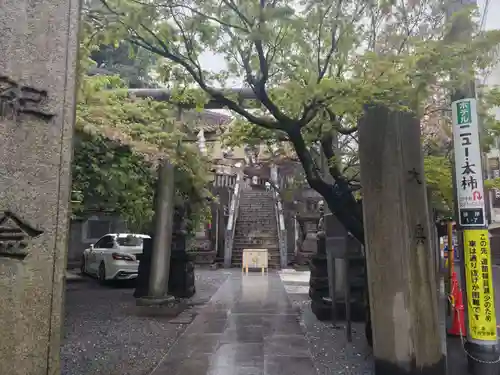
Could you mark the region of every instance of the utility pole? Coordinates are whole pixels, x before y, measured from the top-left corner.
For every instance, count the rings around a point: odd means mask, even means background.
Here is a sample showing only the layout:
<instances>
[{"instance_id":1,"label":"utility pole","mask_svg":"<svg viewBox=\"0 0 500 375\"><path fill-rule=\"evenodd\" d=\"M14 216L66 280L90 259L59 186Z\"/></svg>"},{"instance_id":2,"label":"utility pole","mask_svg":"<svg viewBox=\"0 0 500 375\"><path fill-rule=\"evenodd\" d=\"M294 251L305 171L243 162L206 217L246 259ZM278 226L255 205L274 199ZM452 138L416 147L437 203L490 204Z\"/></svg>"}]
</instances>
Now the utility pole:
<instances>
[{"instance_id":1,"label":"utility pole","mask_svg":"<svg viewBox=\"0 0 500 375\"><path fill-rule=\"evenodd\" d=\"M467 332L467 338L464 347L468 355L468 369L470 374L479 375L499 375L499 357L497 344L498 340L497 333L490 246L483 185L483 175L475 85L473 78L461 87L457 87L452 95L452 119L454 150L454 168L455 212L460 251L463 255L462 286L466 290L465 297ZM477 5L475 0L452 0L447 15L452 18L452 26L447 39L451 42L470 40L473 31L471 18L465 11L468 7ZM469 62L464 61L464 70L470 69Z\"/></svg>"}]
</instances>

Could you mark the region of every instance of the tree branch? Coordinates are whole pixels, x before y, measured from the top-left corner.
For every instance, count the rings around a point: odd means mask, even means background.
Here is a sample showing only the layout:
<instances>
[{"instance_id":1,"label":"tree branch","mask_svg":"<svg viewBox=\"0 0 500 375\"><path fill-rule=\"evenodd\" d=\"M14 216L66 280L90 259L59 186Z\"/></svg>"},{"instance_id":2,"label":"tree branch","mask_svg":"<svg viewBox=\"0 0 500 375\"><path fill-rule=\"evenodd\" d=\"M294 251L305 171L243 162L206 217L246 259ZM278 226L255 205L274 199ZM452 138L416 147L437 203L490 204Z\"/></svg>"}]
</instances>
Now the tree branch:
<instances>
[{"instance_id":1,"label":"tree branch","mask_svg":"<svg viewBox=\"0 0 500 375\"><path fill-rule=\"evenodd\" d=\"M337 132L343 135L350 135L355 133L358 129L357 127L347 128L342 128L341 123L338 118L329 108L325 107L327 113L329 117L329 119L335 126L334 127Z\"/></svg>"},{"instance_id":2,"label":"tree branch","mask_svg":"<svg viewBox=\"0 0 500 375\"><path fill-rule=\"evenodd\" d=\"M260 0L260 5L257 29L260 36L254 39L254 43L258 57L260 74L253 88L256 95L261 102L278 121L284 124L288 124L292 122L292 119L281 111L270 98L266 90L266 86L269 75L269 63L266 59L266 55L264 51L262 38L261 36L265 21L264 13L266 6L266 0Z\"/></svg>"},{"instance_id":3,"label":"tree branch","mask_svg":"<svg viewBox=\"0 0 500 375\"><path fill-rule=\"evenodd\" d=\"M166 43L161 40L151 29L142 23L138 25L152 36L161 49L153 45L140 35L137 29L120 21L134 36L127 38L130 42L143 48L166 58L180 65L191 75L194 80L200 87L204 91L214 99L231 110L237 113L245 118L249 121L255 124L271 130L285 130L287 124L277 121L273 121L268 118L255 116L249 112L232 100L223 95L220 91L209 86L204 79L202 74L201 67L182 56L178 56L171 51ZM120 14L110 7L106 0L101 1L108 11L120 17Z\"/></svg>"},{"instance_id":4,"label":"tree branch","mask_svg":"<svg viewBox=\"0 0 500 375\"><path fill-rule=\"evenodd\" d=\"M323 78L327 71L329 64L330 66L331 59L333 55L337 49L338 43L337 35L338 25L338 20L340 13L340 9L342 5L343 0L337 0L336 9L336 14L334 20L335 24L332 31L331 36L331 44L330 48L328 52L322 68L320 70L320 59L321 43L319 43L318 48L318 77L317 82L319 83ZM330 11L333 5L333 1L325 13L325 17ZM321 31L318 31L318 40L320 39ZM324 17L320 24L320 28L321 28L324 20Z\"/></svg>"},{"instance_id":5,"label":"tree branch","mask_svg":"<svg viewBox=\"0 0 500 375\"><path fill-rule=\"evenodd\" d=\"M238 5L232 0L222 0L222 3L229 7L240 19L247 27L249 29L253 28L254 23L249 20L238 8Z\"/></svg>"}]
</instances>

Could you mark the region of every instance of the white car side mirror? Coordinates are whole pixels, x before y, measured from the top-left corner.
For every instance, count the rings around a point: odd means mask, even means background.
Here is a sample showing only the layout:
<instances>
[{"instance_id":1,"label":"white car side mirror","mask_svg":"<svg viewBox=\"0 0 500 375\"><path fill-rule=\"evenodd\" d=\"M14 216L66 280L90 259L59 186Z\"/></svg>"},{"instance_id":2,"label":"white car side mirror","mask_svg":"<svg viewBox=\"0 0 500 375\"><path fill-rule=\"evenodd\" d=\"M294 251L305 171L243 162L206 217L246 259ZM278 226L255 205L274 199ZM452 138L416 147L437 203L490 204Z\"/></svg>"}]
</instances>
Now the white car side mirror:
<instances>
[{"instance_id":1,"label":"white car side mirror","mask_svg":"<svg viewBox=\"0 0 500 375\"><path fill-rule=\"evenodd\" d=\"M93 250L94 249L94 245L92 243L90 246L90 250Z\"/></svg>"}]
</instances>

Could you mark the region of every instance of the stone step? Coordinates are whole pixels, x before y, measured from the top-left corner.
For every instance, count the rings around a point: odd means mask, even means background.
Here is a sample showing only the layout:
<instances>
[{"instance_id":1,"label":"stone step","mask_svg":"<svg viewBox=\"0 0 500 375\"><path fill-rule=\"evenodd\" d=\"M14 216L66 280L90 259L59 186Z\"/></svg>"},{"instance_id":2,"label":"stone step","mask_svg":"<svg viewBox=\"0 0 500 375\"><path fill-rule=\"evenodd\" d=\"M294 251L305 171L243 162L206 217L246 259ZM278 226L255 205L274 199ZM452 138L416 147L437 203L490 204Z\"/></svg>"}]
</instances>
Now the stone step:
<instances>
[{"instance_id":1,"label":"stone step","mask_svg":"<svg viewBox=\"0 0 500 375\"><path fill-rule=\"evenodd\" d=\"M249 199L241 198L240 201L240 206L241 204L260 205L266 205L274 207L274 200L272 200L264 198L257 197L253 199Z\"/></svg>"},{"instance_id":2,"label":"stone step","mask_svg":"<svg viewBox=\"0 0 500 375\"><path fill-rule=\"evenodd\" d=\"M279 257L280 255L279 248L277 247L265 247L255 246L251 246L249 247L245 247L241 248L233 247L232 256L237 256L241 257L243 252L243 250L250 249L266 249L268 250L268 254L270 257L275 256Z\"/></svg>"},{"instance_id":3,"label":"stone step","mask_svg":"<svg viewBox=\"0 0 500 375\"><path fill-rule=\"evenodd\" d=\"M271 220L275 222L276 221L274 213L251 212L250 212L247 212L239 214L237 220L240 221L246 221L265 220Z\"/></svg>"},{"instance_id":4,"label":"stone step","mask_svg":"<svg viewBox=\"0 0 500 375\"><path fill-rule=\"evenodd\" d=\"M242 241L249 240L275 240L279 237L277 231L262 230L264 229L262 228L254 228L253 230L249 231L235 231L234 238L237 239L244 240Z\"/></svg>"},{"instance_id":5,"label":"stone step","mask_svg":"<svg viewBox=\"0 0 500 375\"><path fill-rule=\"evenodd\" d=\"M277 227L273 225L269 224L260 224L246 225L248 224L241 225L237 224L236 226L235 233L239 233L237 232L243 233L246 235L250 232L255 232L260 233L264 236L274 235L277 231ZM254 234L255 237L258 234Z\"/></svg>"},{"instance_id":6,"label":"stone step","mask_svg":"<svg viewBox=\"0 0 500 375\"><path fill-rule=\"evenodd\" d=\"M233 248L234 249L242 250L244 249L259 248L276 249L280 246L279 245L276 241L275 243L234 243Z\"/></svg>"},{"instance_id":7,"label":"stone step","mask_svg":"<svg viewBox=\"0 0 500 375\"><path fill-rule=\"evenodd\" d=\"M268 251L269 256L280 256L279 248L277 247L265 247L255 246L251 246L249 247L239 248L233 247L232 256L237 255L241 256L243 250L248 249L267 249Z\"/></svg>"},{"instance_id":8,"label":"stone step","mask_svg":"<svg viewBox=\"0 0 500 375\"><path fill-rule=\"evenodd\" d=\"M265 222L272 223L276 223L275 215L270 213L269 214L253 213L255 214L248 213L244 215L239 215L237 219L237 222L248 223L260 223Z\"/></svg>"},{"instance_id":9,"label":"stone step","mask_svg":"<svg viewBox=\"0 0 500 375\"><path fill-rule=\"evenodd\" d=\"M252 244L248 243L242 244L234 243L233 247L233 251L237 251L240 252L245 249L268 249L269 252L275 252L279 253L279 245L278 243L272 244Z\"/></svg>"},{"instance_id":10,"label":"stone step","mask_svg":"<svg viewBox=\"0 0 500 375\"><path fill-rule=\"evenodd\" d=\"M261 229L264 231L275 231L277 230L277 226L273 223L271 223L265 221L261 221L263 222L237 222L236 225L236 230L241 229L247 230L250 229Z\"/></svg>"},{"instance_id":11,"label":"stone step","mask_svg":"<svg viewBox=\"0 0 500 375\"><path fill-rule=\"evenodd\" d=\"M253 244L257 245L266 244L273 244L278 242L279 240L278 236L264 238L254 237L251 238L239 236L239 237L234 239L233 242L235 244Z\"/></svg>"},{"instance_id":12,"label":"stone step","mask_svg":"<svg viewBox=\"0 0 500 375\"><path fill-rule=\"evenodd\" d=\"M234 236L241 238L249 238L247 237L256 238L276 238L278 234L277 229L271 229L265 226L261 226L257 227L243 228L238 228L235 232Z\"/></svg>"},{"instance_id":13,"label":"stone step","mask_svg":"<svg viewBox=\"0 0 500 375\"><path fill-rule=\"evenodd\" d=\"M236 231L240 230L249 231L247 230L258 231L262 231L263 233L270 232L276 232L277 230L277 226L272 224L273 223L237 223L236 227Z\"/></svg>"},{"instance_id":14,"label":"stone step","mask_svg":"<svg viewBox=\"0 0 500 375\"><path fill-rule=\"evenodd\" d=\"M263 199L259 197L254 198L256 199L249 199L241 198L240 201L240 207L242 204L244 205L263 206L274 207L275 203L275 201L274 200L270 200L265 198Z\"/></svg>"},{"instance_id":15,"label":"stone step","mask_svg":"<svg viewBox=\"0 0 500 375\"><path fill-rule=\"evenodd\" d=\"M256 229L254 230L260 229L264 229L267 231L275 231L277 230L277 226L273 223L269 223L269 222L264 221L262 222L237 222L236 225L236 230L241 229L245 230L252 229Z\"/></svg>"},{"instance_id":16,"label":"stone step","mask_svg":"<svg viewBox=\"0 0 500 375\"><path fill-rule=\"evenodd\" d=\"M245 230L241 230L235 231L234 237L243 240L251 238L252 239L275 239L279 236L277 231L271 231L265 230L267 231L261 230L264 228L252 228L254 229L243 231Z\"/></svg>"},{"instance_id":17,"label":"stone step","mask_svg":"<svg viewBox=\"0 0 500 375\"><path fill-rule=\"evenodd\" d=\"M256 230L251 233L248 233L240 231L236 231L234 236L234 240L239 240L256 239L269 240L273 239L273 240L277 239L278 235L276 231L260 231Z\"/></svg>"},{"instance_id":18,"label":"stone step","mask_svg":"<svg viewBox=\"0 0 500 375\"><path fill-rule=\"evenodd\" d=\"M270 226L276 226L276 224L275 220L270 220L270 219L266 217L267 218L254 218L250 219L250 218L246 219L242 219L240 218L236 221L236 225L247 226L252 225L257 226L261 226L265 225Z\"/></svg>"},{"instance_id":19,"label":"stone step","mask_svg":"<svg viewBox=\"0 0 500 375\"><path fill-rule=\"evenodd\" d=\"M254 210L259 210L274 211L274 205L268 203L262 202L257 202L251 203L241 202L240 200L240 208L242 208Z\"/></svg>"},{"instance_id":20,"label":"stone step","mask_svg":"<svg viewBox=\"0 0 500 375\"><path fill-rule=\"evenodd\" d=\"M243 251L243 250L250 249L267 249L269 254L276 254L276 256L279 256L280 252L279 253L279 248L276 246L247 246L239 247L233 246L233 252L232 250L233 256L238 253L240 257Z\"/></svg>"},{"instance_id":21,"label":"stone step","mask_svg":"<svg viewBox=\"0 0 500 375\"><path fill-rule=\"evenodd\" d=\"M275 221L267 219L268 218L263 218L259 219L245 220L240 219L236 221L236 226L248 227L249 226L255 226L259 227L266 226L271 226L275 227L276 225Z\"/></svg>"},{"instance_id":22,"label":"stone step","mask_svg":"<svg viewBox=\"0 0 500 375\"><path fill-rule=\"evenodd\" d=\"M241 195L242 198L258 198L270 200L274 200L273 194L271 193L263 193L265 194L257 193L251 193L243 192Z\"/></svg>"},{"instance_id":23,"label":"stone step","mask_svg":"<svg viewBox=\"0 0 500 375\"><path fill-rule=\"evenodd\" d=\"M252 246L247 246L241 247L233 246L233 249L232 254L239 254L241 257L243 250L248 249L267 249L269 254L276 254L278 257L280 253L279 248L276 244L276 246L258 246L254 245Z\"/></svg>"},{"instance_id":24,"label":"stone step","mask_svg":"<svg viewBox=\"0 0 500 375\"><path fill-rule=\"evenodd\" d=\"M260 219L262 220L252 221L238 220L236 223L236 229L241 228L266 228L273 229L277 227L276 223L273 221L266 219Z\"/></svg>"}]
</instances>

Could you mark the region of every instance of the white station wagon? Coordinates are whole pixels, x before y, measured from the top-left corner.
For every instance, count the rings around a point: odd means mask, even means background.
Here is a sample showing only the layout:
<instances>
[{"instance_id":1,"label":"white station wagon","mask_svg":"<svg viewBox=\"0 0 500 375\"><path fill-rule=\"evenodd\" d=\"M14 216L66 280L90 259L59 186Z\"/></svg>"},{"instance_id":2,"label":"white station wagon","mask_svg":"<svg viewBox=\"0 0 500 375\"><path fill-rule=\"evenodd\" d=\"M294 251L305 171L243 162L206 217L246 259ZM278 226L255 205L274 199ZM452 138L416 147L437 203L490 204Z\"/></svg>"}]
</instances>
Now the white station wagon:
<instances>
[{"instance_id":1,"label":"white station wagon","mask_svg":"<svg viewBox=\"0 0 500 375\"><path fill-rule=\"evenodd\" d=\"M119 233L117 234L108 234L100 238L95 244L84 250L81 263L81 273L97 277L102 282L109 280L128 280L135 279L138 275L138 270L139 262L143 252L143 240L151 237L143 234Z\"/></svg>"}]
</instances>

